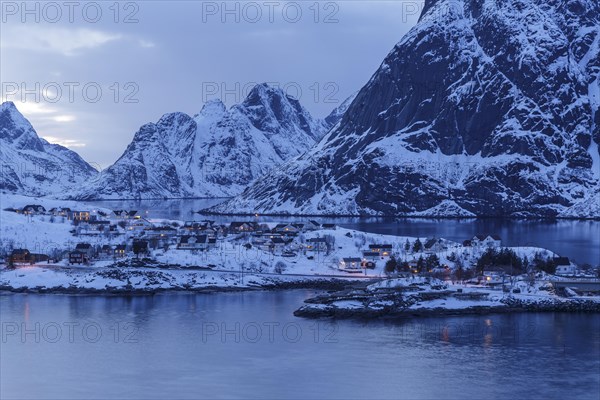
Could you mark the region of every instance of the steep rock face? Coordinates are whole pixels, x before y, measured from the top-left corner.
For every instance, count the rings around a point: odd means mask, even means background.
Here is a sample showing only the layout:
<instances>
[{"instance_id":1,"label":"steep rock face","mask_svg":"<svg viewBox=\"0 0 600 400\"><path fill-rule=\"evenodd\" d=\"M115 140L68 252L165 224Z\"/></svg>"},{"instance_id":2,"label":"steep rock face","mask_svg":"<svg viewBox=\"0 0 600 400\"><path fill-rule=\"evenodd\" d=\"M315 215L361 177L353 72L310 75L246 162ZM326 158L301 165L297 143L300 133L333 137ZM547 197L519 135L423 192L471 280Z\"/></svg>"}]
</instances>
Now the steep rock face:
<instances>
[{"instance_id":1,"label":"steep rock face","mask_svg":"<svg viewBox=\"0 0 600 400\"><path fill-rule=\"evenodd\" d=\"M591 0L513 0L500 2L492 0L428 1L418 24L396 45L370 80L359 92L339 122L314 149L252 185L240 196L214 208L214 212L322 214L534 216L599 216L582 209L586 201L596 202L600 175L598 96L600 21L600 4Z\"/></svg>"},{"instance_id":2,"label":"steep rock face","mask_svg":"<svg viewBox=\"0 0 600 400\"><path fill-rule=\"evenodd\" d=\"M50 143L39 137L30 123L18 110L13 102L6 102L0 105L0 159L2 163L0 173L0 190L31 196L60 195L76 188L84 182L91 180L97 175L97 171L87 163L76 153L62 146Z\"/></svg>"},{"instance_id":3,"label":"steep rock face","mask_svg":"<svg viewBox=\"0 0 600 400\"><path fill-rule=\"evenodd\" d=\"M356 92L343 101L340 105L331 112L324 120L328 127L331 128L335 126L339 122L354 100L359 92Z\"/></svg>"},{"instance_id":4,"label":"steep rock face","mask_svg":"<svg viewBox=\"0 0 600 400\"><path fill-rule=\"evenodd\" d=\"M182 113L165 114L156 124L146 124L136 133L133 140L120 158L113 165L103 172L101 178L73 197L81 199L136 198L226 197L239 194L254 180L280 164L307 151L327 131L327 125L322 121L314 118L297 101L280 90L262 84L256 86L242 103L228 109L218 100L207 102L200 113L192 117Z\"/></svg>"}]
</instances>

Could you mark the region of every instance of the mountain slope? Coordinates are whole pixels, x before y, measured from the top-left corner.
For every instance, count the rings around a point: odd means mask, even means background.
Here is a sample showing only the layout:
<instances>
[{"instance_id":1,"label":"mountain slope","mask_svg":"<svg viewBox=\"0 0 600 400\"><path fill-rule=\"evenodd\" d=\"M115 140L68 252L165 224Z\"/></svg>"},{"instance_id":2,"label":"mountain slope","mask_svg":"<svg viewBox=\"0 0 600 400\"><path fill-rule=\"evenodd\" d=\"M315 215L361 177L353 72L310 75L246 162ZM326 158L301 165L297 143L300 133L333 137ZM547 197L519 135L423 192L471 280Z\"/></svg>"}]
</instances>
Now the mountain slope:
<instances>
[{"instance_id":1,"label":"mountain slope","mask_svg":"<svg viewBox=\"0 0 600 400\"><path fill-rule=\"evenodd\" d=\"M598 216L598 207L587 209L581 205L597 201L600 175L598 92L600 20L600 4L591 0L510 0L501 2L490 0L428 0L419 22L393 49L370 80L360 91L340 121L314 149L258 181L237 197L210 210L225 213L258 213L481 216Z\"/></svg>"},{"instance_id":2,"label":"mountain slope","mask_svg":"<svg viewBox=\"0 0 600 400\"><path fill-rule=\"evenodd\" d=\"M6 102L0 105L0 157L2 165L0 172L0 190L31 196L57 195L73 189L98 175L97 171L83 160L78 154L66 148L56 144L51 144L39 137L27 119L20 113L12 102Z\"/></svg>"},{"instance_id":3,"label":"mountain slope","mask_svg":"<svg viewBox=\"0 0 600 400\"><path fill-rule=\"evenodd\" d=\"M229 110L218 100L208 102L199 114L193 117L180 113L166 114L157 122L142 126L121 157L110 167L102 172L101 178L73 197L81 199L138 198L227 197L241 193L253 180L286 161L305 152L321 138L327 130L327 123L313 118L296 99L286 95L283 91L262 84L255 86L243 103L233 106Z\"/></svg>"},{"instance_id":4,"label":"mountain slope","mask_svg":"<svg viewBox=\"0 0 600 400\"><path fill-rule=\"evenodd\" d=\"M356 92L343 101L340 105L331 112L324 120L328 127L331 128L335 126L339 122L354 100L359 92Z\"/></svg>"}]
</instances>

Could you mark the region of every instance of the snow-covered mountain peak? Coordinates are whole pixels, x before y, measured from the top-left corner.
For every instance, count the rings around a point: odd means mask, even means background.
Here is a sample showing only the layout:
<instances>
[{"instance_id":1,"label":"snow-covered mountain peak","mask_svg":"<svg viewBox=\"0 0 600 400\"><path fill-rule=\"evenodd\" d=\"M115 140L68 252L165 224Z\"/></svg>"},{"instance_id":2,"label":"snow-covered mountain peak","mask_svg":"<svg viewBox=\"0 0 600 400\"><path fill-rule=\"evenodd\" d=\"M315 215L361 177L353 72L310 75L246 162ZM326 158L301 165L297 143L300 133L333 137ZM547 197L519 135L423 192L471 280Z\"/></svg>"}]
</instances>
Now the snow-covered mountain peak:
<instances>
[{"instance_id":1,"label":"snow-covered mountain peak","mask_svg":"<svg viewBox=\"0 0 600 400\"><path fill-rule=\"evenodd\" d=\"M17 148L41 151L43 150L43 146L29 121L21 114L13 102L8 101L0 104L0 138L12 144Z\"/></svg>"},{"instance_id":2,"label":"snow-covered mountain peak","mask_svg":"<svg viewBox=\"0 0 600 400\"><path fill-rule=\"evenodd\" d=\"M310 151L256 182L239 196L214 208L216 212L237 213L412 215L464 214L460 210L481 216L556 216L565 215L598 216L597 211L585 213L582 205L597 201L600 133L600 115L596 102L600 69L600 3L596 0L428 0L418 24L398 42L349 106L340 122ZM440 207L452 203L457 207Z\"/></svg>"},{"instance_id":3,"label":"snow-covered mountain peak","mask_svg":"<svg viewBox=\"0 0 600 400\"><path fill-rule=\"evenodd\" d=\"M324 121L313 118L307 110L300 104L299 100L285 93L283 89L270 86L265 82L254 87L243 102L239 105L233 106L232 109L239 111L247 117L255 128L269 134L286 136L293 141L300 140L301 136L308 135L315 143L325 134L328 129L327 125Z\"/></svg>"},{"instance_id":4,"label":"snow-covered mountain peak","mask_svg":"<svg viewBox=\"0 0 600 400\"><path fill-rule=\"evenodd\" d=\"M206 102L203 106L199 114L194 117L199 117L221 116L225 113L227 109L224 103L219 99L211 99Z\"/></svg>"},{"instance_id":5,"label":"snow-covered mountain peak","mask_svg":"<svg viewBox=\"0 0 600 400\"><path fill-rule=\"evenodd\" d=\"M6 102L0 105L0 154L2 164L0 170L0 190L5 190L26 195L63 195L79 184L95 176L97 172L76 153L60 145L48 143L46 140L39 138L36 132L28 120L23 116L12 102Z\"/></svg>"},{"instance_id":6,"label":"snow-covered mountain peak","mask_svg":"<svg viewBox=\"0 0 600 400\"><path fill-rule=\"evenodd\" d=\"M234 105L228 110L220 100L212 100L205 103L201 111L192 118L185 113L172 113L163 115L158 122L144 125L138 131L124 153L113 165L103 172L101 179L78 193L74 197L87 199L98 198L138 198L227 197L241 193L252 181L284 162L309 150L326 131L324 122L313 118L300 104L297 100L285 95L282 90L263 84L255 86L242 104Z\"/></svg>"}]
</instances>

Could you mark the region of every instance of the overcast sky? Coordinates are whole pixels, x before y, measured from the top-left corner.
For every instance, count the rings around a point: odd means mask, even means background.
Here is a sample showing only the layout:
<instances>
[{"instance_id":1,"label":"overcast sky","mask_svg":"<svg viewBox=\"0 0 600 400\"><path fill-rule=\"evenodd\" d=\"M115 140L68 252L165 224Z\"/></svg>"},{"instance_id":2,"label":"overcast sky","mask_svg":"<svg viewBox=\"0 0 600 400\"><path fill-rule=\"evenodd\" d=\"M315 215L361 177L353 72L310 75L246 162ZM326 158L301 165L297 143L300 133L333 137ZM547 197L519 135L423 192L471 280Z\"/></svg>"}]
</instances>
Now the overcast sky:
<instances>
[{"instance_id":1,"label":"overcast sky","mask_svg":"<svg viewBox=\"0 0 600 400\"><path fill-rule=\"evenodd\" d=\"M40 136L73 149L94 166L107 167L119 157L139 127L148 122L154 122L167 112L180 111L195 115L207 99L222 98L228 106L240 102L254 83L267 82L283 87L317 117L324 117L341 102L364 85L390 50L417 21L423 1L320 1L289 2L273 1L241 2L163 1L115 2L27 3L5 1L1 3L0 44L1 101L11 100L32 123Z\"/></svg>"}]
</instances>

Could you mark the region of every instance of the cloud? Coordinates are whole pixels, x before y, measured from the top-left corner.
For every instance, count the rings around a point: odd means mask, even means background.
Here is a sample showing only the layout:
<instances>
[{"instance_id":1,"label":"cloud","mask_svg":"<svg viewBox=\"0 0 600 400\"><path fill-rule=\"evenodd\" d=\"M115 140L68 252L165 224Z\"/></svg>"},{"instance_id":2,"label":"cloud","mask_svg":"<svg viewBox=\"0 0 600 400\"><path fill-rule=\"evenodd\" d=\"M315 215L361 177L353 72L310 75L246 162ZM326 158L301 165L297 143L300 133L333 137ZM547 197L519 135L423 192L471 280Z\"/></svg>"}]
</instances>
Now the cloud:
<instances>
[{"instance_id":1,"label":"cloud","mask_svg":"<svg viewBox=\"0 0 600 400\"><path fill-rule=\"evenodd\" d=\"M74 139L68 139L50 136L42 136L46 141L63 146L63 147L78 148L85 147L86 145L85 143Z\"/></svg>"},{"instance_id":2,"label":"cloud","mask_svg":"<svg viewBox=\"0 0 600 400\"><path fill-rule=\"evenodd\" d=\"M25 26L10 27L8 26L3 29L3 34L0 41L0 45L5 48L15 48L33 51L50 52L61 54L68 56L72 56L83 50L92 49L123 38L122 34L112 34L101 31L82 28L78 29L69 29L54 27L32 26L23 27Z\"/></svg>"},{"instance_id":3,"label":"cloud","mask_svg":"<svg viewBox=\"0 0 600 400\"><path fill-rule=\"evenodd\" d=\"M60 122L71 122L75 120L76 118L72 115L58 115L54 117L53 116L53 121Z\"/></svg>"},{"instance_id":4,"label":"cloud","mask_svg":"<svg viewBox=\"0 0 600 400\"><path fill-rule=\"evenodd\" d=\"M25 116L30 115L36 115L53 114L58 111L44 103L41 103L29 101L24 102L20 101L10 98L0 98L0 103L9 100L14 102L20 112Z\"/></svg>"},{"instance_id":5,"label":"cloud","mask_svg":"<svg viewBox=\"0 0 600 400\"><path fill-rule=\"evenodd\" d=\"M143 48L151 48L155 47L155 43L146 40L140 39L139 41L139 45Z\"/></svg>"}]
</instances>

